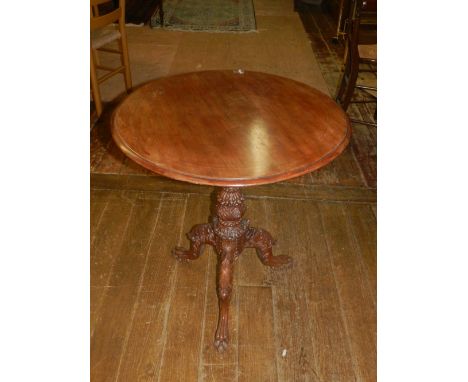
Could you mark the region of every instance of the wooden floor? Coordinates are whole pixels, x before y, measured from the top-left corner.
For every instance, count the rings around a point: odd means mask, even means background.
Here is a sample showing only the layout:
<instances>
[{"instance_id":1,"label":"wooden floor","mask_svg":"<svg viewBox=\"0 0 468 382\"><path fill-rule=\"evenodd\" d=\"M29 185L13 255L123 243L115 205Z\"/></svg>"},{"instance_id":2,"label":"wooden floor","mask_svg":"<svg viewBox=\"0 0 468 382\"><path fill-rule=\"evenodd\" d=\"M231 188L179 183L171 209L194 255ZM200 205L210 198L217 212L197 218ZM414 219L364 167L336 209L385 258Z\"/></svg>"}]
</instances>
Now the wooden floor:
<instances>
[{"instance_id":1,"label":"wooden floor","mask_svg":"<svg viewBox=\"0 0 468 382\"><path fill-rule=\"evenodd\" d=\"M91 209L91 302L91 363L92 381L375 381L376 361L376 230L375 204L320 202L309 199L269 198L249 198L247 215L254 226L260 226L272 232L278 241L274 252L292 256L295 262L292 270L272 270L261 265L253 250L245 250L236 265L233 299L231 306L231 344L227 353L219 355L212 346L217 318L217 300L215 288L216 257L210 247L199 260L191 263L179 263L169 254L174 246L187 244L184 234L194 224L207 221L210 198L203 195L180 193L154 193L137 191L93 190Z\"/></svg>"},{"instance_id":2,"label":"wooden floor","mask_svg":"<svg viewBox=\"0 0 468 382\"><path fill-rule=\"evenodd\" d=\"M185 234L193 224L208 221L211 188L173 181L151 174L126 159L113 144L108 131L108 117L113 107L107 107L107 113L91 131L91 378L93 382L109 381L314 381L327 382L376 381L376 128L353 124L352 142L344 154L331 164L316 172L287 182L247 189L247 215L252 225L268 229L277 240L274 253L291 255L295 262L292 269L280 271L263 267L252 250L245 250L236 264L233 299L231 303L231 344L227 353L219 355L212 346L218 313L215 286L216 257L210 247L199 260L187 264L179 263L169 254L174 246L187 244ZM330 17L318 8L304 7L301 18L323 75L333 95L341 68L342 47L329 42L334 33ZM359 107L349 111L371 118L374 111Z\"/></svg>"}]
</instances>

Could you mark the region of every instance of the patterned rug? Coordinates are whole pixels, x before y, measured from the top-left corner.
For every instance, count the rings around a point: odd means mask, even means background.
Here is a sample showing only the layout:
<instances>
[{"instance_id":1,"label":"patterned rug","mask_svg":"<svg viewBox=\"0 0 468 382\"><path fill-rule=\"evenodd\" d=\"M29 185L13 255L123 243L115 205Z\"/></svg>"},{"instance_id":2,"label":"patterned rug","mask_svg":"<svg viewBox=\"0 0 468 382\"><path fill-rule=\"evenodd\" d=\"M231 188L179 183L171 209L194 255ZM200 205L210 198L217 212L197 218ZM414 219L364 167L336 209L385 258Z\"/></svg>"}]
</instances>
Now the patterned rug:
<instances>
[{"instance_id":1,"label":"patterned rug","mask_svg":"<svg viewBox=\"0 0 468 382\"><path fill-rule=\"evenodd\" d=\"M256 26L254 8L251 0L163 0L164 18L164 28L176 30L208 31L215 32L238 31L243 32L256 30ZM159 18L159 12L152 15L150 25L153 27L160 27Z\"/></svg>"}]
</instances>

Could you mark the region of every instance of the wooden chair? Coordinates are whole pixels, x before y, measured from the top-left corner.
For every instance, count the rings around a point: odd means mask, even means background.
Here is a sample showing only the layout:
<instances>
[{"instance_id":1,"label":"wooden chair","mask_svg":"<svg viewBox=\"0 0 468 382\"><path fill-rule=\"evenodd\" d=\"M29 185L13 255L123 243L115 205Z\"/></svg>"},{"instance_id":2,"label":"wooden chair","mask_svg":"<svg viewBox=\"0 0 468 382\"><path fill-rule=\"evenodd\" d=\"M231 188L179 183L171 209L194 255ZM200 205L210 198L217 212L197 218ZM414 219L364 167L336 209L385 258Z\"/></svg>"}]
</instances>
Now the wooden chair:
<instances>
[{"instance_id":1,"label":"wooden chair","mask_svg":"<svg viewBox=\"0 0 468 382\"><path fill-rule=\"evenodd\" d=\"M98 118L102 113L102 104L99 87L99 84L113 76L120 73L124 74L125 86L128 93L132 86L128 52L127 40L125 28L125 0L120 0L118 8L111 11L103 15L99 15L99 5L111 1L109 0L91 0L91 15L90 24L91 28L90 59L91 83L92 96L95 104L96 111ZM121 65L116 68L111 68L106 66L100 65L97 53L98 51L110 53L119 54L121 59ZM118 49L109 48L105 46L114 41L118 41ZM104 27L118 22L118 28L111 30ZM98 79L97 69L108 72Z\"/></svg>"},{"instance_id":2,"label":"wooden chair","mask_svg":"<svg viewBox=\"0 0 468 382\"><path fill-rule=\"evenodd\" d=\"M342 40L346 37L350 11L355 0L330 0L327 4L328 8L335 17L337 26L336 35L332 39L333 42L338 42ZM372 25L376 26L377 8L377 0L363 0L362 3L363 4L360 18L361 22L361 26Z\"/></svg>"},{"instance_id":3,"label":"wooden chair","mask_svg":"<svg viewBox=\"0 0 468 382\"><path fill-rule=\"evenodd\" d=\"M369 72L376 73L377 57L377 44L360 44L361 38L360 34L361 30L361 12L363 8L363 0L354 0L351 5L350 16L348 20L348 30L345 37L346 45L346 49L344 67L344 71L337 91L336 100L341 106L346 111L350 103L377 103L376 87L356 83L360 72ZM351 100L356 89L367 92L367 98L360 100ZM367 121L351 119L352 122L359 123L372 126L376 126L376 122ZM361 69L362 64L367 64L370 69ZM377 116L375 112L374 117L375 121Z\"/></svg>"}]
</instances>

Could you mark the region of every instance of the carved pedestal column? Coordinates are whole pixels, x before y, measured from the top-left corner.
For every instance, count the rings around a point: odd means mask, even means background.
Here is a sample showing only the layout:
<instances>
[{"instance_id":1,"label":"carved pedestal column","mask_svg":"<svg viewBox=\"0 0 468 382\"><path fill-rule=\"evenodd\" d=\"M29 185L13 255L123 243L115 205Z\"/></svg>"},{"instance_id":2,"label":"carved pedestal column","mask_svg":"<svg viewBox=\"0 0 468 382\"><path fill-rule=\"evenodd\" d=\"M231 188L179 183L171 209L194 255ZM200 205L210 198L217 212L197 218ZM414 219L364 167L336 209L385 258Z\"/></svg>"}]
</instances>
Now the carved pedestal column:
<instances>
[{"instance_id":1,"label":"carved pedestal column","mask_svg":"<svg viewBox=\"0 0 468 382\"><path fill-rule=\"evenodd\" d=\"M200 224L193 227L187 236L190 241L190 249L186 250L177 246L173 252L176 258L181 261L195 260L200 256L205 244L213 245L218 255L217 280L217 291L219 302L219 317L214 344L218 351L224 351L227 347L229 338L228 327L228 313L232 290L233 270L234 261L239 257L244 248L255 248L259 258L264 265L276 267L292 264L292 259L287 256L273 256L272 251L274 240L266 230L249 227L249 220L243 218L246 208L243 195L240 188L226 187L218 190L216 197L215 214L209 224Z\"/></svg>"}]
</instances>

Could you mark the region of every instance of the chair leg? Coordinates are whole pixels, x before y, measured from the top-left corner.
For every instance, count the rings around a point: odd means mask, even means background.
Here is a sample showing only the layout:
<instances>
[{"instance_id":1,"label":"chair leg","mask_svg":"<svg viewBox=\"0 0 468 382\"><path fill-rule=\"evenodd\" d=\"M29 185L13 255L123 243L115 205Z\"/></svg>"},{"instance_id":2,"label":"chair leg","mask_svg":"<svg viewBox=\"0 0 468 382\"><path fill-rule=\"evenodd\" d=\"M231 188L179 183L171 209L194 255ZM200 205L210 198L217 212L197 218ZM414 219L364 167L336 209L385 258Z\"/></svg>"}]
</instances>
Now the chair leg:
<instances>
[{"instance_id":1,"label":"chair leg","mask_svg":"<svg viewBox=\"0 0 468 382\"><path fill-rule=\"evenodd\" d=\"M91 82L91 86L93 98L95 105L98 118L99 118L102 113L102 102L101 100L99 87L94 58L93 49L91 49L90 60Z\"/></svg>"},{"instance_id":2,"label":"chair leg","mask_svg":"<svg viewBox=\"0 0 468 382\"><path fill-rule=\"evenodd\" d=\"M344 92L346 88L346 83L347 81L346 76L346 72L343 72L339 83L337 92L335 97L335 101L339 104L341 105L342 103L342 99Z\"/></svg>"},{"instance_id":3,"label":"chair leg","mask_svg":"<svg viewBox=\"0 0 468 382\"><path fill-rule=\"evenodd\" d=\"M351 64L351 67L349 73L349 77L346 85L347 85L341 100L340 104L342 108L346 111L349 105L355 89L356 81L357 83L358 72L358 68Z\"/></svg>"},{"instance_id":4,"label":"chair leg","mask_svg":"<svg viewBox=\"0 0 468 382\"><path fill-rule=\"evenodd\" d=\"M131 76L129 59L128 52L127 38L125 29L125 25L119 24L121 36L120 42L120 46L122 54L121 55L122 65L125 66L125 70L124 74L127 93L132 87L132 83Z\"/></svg>"},{"instance_id":5,"label":"chair leg","mask_svg":"<svg viewBox=\"0 0 468 382\"><path fill-rule=\"evenodd\" d=\"M347 83L349 82L349 62L345 62L344 70L342 74L342 75L338 88L335 98L336 102L341 105L343 100L343 96L345 91L347 87Z\"/></svg>"},{"instance_id":6,"label":"chair leg","mask_svg":"<svg viewBox=\"0 0 468 382\"><path fill-rule=\"evenodd\" d=\"M165 27L164 26L164 13L163 4L163 0L160 0L160 6L159 4L160 9L160 13L159 11L160 16L160 20L161 28Z\"/></svg>"},{"instance_id":7,"label":"chair leg","mask_svg":"<svg viewBox=\"0 0 468 382\"><path fill-rule=\"evenodd\" d=\"M100 61L98 51L95 49L91 49L91 50L93 57L95 65L100 65Z\"/></svg>"}]
</instances>

